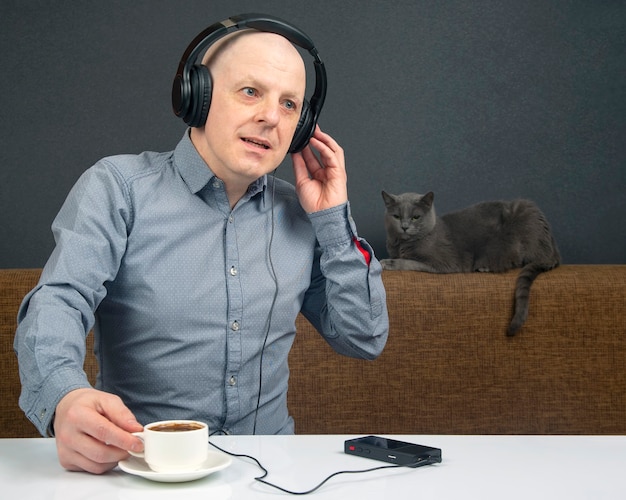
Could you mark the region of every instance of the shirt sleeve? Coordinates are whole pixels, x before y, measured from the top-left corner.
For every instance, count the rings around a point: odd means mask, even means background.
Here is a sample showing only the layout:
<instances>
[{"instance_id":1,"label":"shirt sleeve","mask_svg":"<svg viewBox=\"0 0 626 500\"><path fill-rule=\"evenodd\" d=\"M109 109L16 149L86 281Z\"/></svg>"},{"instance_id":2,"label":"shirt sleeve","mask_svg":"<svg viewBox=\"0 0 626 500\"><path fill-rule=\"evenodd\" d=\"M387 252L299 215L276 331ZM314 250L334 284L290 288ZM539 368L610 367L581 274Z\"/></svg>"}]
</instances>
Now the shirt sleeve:
<instances>
[{"instance_id":1,"label":"shirt sleeve","mask_svg":"<svg viewBox=\"0 0 626 500\"><path fill-rule=\"evenodd\" d=\"M355 224L350 214L350 207L347 203L334 208L309 214L318 242L317 256L313 269L311 285L304 300L302 313L318 330L335 351L346 356L373 360L381 353L385 345L389 328L385 289L382 280L382 268L368 242L358 236Z\"/></svg>"},{"instance_id":2,"label":"shirt sleeve","mask_svg":"<svg viewBox=\"0 0 626 500\"><path fill-rule=\"evenodd\" d=\"M91 386L83 369L86 350L85 339L94 324L94 311L106 294L105 282L114 277L125 245L127 204L121 184L112 169L97 164L82 176L71 191L52 225L56 246L43 271L39 283L24 299L18 313L18 324L14 344L18 358L22 390L19 401L20 406L42 435L51 436L51 424L57 404L71 390Z\"/></svg>"}]
</instances>

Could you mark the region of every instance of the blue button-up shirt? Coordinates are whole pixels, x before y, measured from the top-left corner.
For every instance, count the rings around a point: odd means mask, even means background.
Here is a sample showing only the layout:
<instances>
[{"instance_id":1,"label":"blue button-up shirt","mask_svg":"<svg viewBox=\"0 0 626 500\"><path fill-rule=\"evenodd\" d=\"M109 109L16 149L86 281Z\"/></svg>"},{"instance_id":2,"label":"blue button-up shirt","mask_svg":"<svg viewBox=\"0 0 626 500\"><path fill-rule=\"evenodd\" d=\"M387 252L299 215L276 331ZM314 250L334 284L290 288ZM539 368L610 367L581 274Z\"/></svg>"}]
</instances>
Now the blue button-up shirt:
<instances>
[{"instance_id":1,"label":"blue button-up shirt","mask_svg":"<svg viewBox=\"0 0 626 500\"><path fill-rule=\"evenodd\" d=\"M81 176L52 225L56 246L35 289L26 296L19 313L15 343L23 388L19 404L43 435L47 433L58 401L71 390L89 386L83 368L86 335L93 328L99 369L96 388L119 395L141 423L180 417L206 421L211 429L243 434L252 432L257 411L256 433L292 433L294 424L287 411L288 353L294 339L296 315L301 311L339 354L370 359L381 353L387 338L388 319L380 266L367 242L358 237L347 205L306 215L298 201L292 184L267 176L256 181L231 211L223 182L212 174L186 134L173 152L116 156L103 159ZM362 251L373 256L369 265Z\"/></svg>"}]
</instances>

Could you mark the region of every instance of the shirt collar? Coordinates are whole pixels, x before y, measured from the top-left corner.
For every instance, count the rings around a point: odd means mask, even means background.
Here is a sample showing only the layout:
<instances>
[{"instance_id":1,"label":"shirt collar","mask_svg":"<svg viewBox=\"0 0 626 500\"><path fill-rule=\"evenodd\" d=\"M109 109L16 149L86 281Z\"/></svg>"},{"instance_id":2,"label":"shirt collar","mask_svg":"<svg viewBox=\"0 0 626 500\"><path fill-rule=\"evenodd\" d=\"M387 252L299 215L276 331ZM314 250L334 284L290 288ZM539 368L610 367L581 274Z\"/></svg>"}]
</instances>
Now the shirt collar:
<instances>
[{"instance_id":1,"label":"shirt collar","mask_svg":"<svg viewBox=\"0 0 626 500\"><path fill-rule=\"evenodd\" d=\"M196 194L212 182L216 177L210 168L198 153L190 138L188 129L174 151L174 163L184 181L192 193ZM251 183L248 189L248 196L252 197L260 192L264 192L267 184L267 175L265 175Z\"/></svg>"}]
</instances>

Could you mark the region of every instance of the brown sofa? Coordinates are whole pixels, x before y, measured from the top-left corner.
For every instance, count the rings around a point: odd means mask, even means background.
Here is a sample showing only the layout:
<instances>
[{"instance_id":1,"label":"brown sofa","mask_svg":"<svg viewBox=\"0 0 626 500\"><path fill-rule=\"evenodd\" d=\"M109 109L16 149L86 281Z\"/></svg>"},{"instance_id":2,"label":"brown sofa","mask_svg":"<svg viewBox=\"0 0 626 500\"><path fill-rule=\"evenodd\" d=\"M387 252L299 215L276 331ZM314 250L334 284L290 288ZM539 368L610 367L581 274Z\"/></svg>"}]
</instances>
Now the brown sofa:
<instances>
[{"instance_id":1,"label":"brown sofa","mask_svg":"<svg viewBox=\"0 0 626 500\"><path fill-rule=\"evenodd\" d=\"M626 265L565 265L539 277L532 288L529 320L513 339L504 335L512 311L515 271L503 274L467 274L437 275L408 271L384 271L390 315L390 336L384 352L376 361L353 360L335 354L302 316L298 320L299 331L290 358L291 376L289 394L290 410L296 421L296 433L394 434L626 434ZM38 436L17 406L20 388L16 359L12 347L17 309L24 295L35 285L41 270L0 269L0 437ZM93 381L96 365L92 355L86 360L86 370Z\"/></svg>"}]
</instances>

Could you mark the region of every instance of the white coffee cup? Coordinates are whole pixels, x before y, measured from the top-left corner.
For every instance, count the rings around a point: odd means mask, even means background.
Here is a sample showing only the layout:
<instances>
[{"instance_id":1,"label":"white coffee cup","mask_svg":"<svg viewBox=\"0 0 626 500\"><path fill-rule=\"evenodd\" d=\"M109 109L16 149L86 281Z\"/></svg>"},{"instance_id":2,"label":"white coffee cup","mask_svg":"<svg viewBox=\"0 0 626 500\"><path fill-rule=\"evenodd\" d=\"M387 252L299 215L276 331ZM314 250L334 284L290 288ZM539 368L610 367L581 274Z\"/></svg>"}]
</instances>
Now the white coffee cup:
<instances>
[{"instance_id":1,"label":"white coffee cup","mask_svg":"<svg viewBox=\"0 0 626 500\"><path fill-rule=\"evenodd\" d=\"M144 453L130 452L134 456L143 458L149 467L156 472L165 472L190 471L196 470L206 461L208 454L208 425L203 422L191 420L167 420L146 424L142 432L132 433L144 441Z\"/></svg>"}]
</instances>

